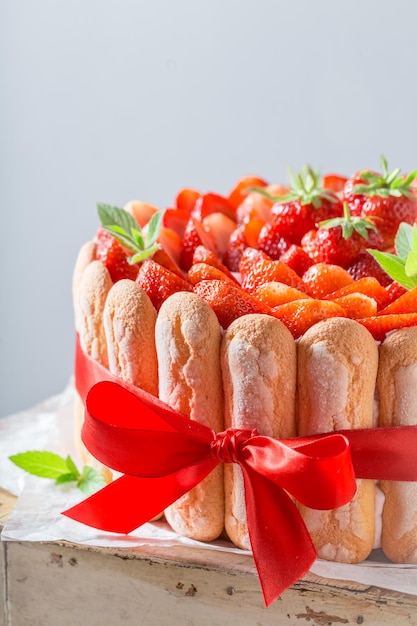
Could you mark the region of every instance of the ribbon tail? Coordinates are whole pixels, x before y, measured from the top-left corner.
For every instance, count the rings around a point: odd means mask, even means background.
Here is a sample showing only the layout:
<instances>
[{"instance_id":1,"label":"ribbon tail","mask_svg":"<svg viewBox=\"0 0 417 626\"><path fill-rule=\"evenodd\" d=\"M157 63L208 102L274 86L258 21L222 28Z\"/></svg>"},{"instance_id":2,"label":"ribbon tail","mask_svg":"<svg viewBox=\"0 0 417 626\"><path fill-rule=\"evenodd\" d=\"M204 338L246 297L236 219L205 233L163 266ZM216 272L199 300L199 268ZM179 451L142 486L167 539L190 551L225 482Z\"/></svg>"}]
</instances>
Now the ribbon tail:
<instances>
[{"instance_id":1,"label":"ribbon tail","mask_svg":"<svg viewBox=\"0 0 417 626\"><path fill-rule=\"evenodd\" d=\"M257 569L265 603L267 607L279 597L282 593L306 574L316 559L317 553L307 529L297 507L285 491L248 466L241 465L244 477L246 508L249 534L255 565Z\"/></svg>"},{"instance_id":2,"label":"ribbon tail","mask_svg":"<svg viewBox=\"0 0 417 626\"><path fill-rule=\"evenodd\" d=\"M80 503L61 513L78 522L104 531L125 534L130 533L159 514L168 506L191 489L213 470L219 461L213 458L207 458L191 466L187 466L167 476L151 478L124 475Z\"/></svg>"}]
</instances>

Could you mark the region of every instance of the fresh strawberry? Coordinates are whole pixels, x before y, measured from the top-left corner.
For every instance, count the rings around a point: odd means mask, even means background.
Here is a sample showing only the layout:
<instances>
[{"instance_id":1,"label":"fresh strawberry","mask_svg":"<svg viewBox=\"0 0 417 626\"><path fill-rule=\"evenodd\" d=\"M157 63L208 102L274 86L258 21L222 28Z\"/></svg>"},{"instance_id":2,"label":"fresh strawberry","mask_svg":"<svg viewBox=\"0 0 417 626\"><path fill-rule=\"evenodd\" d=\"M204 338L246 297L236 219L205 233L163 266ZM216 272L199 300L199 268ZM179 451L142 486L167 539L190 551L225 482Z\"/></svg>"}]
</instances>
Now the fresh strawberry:
<instances>
[{"instance_id":1,"label":"fresh strawberry","mask_svg":"<svg viewBox=\"0 0 417 626\"><path fill-rule=\"evenodd\" d=\"M187 279L190 284L195 285L201 281L212 280L219 280L227 282L236 286L239 284L233 279L216 267L213 266L206 263L194 263L189 270L187 274Z\"/></svg>"},{"instance_id":2,"label":"fresh strawberry","mask_svg":"<svg viewBox=\"0 0 417 626\"><path fill-rule=\"evenodd\" d=\"M325 299L329 299L331 300L341 298L354 293L361 293L373 299L377 302L378 310L383 308L388 304L389 298L387 290L379 282L375 277L364 277L325 296Z\"/></svg>"},{"instance_id":3,"label":"fresh strawberry","mask_svg":"<svg viewBox=\"0 0 417 626\"><path fill-rule=\"evenodd\" d=\"M348 204L344 203L344 216L335 218L321 222L316 230L312 230L305 234L301 242L303 248L315 263L321 262L338 265L344 268L349 267L358 257L362 250L369 248L375 248L382 249L383 239L372 220L359 217L351 217Z\"/></svg>"},{"instance_id":4,"label":"fresh strawberry","mask_svg":"<svg viewBox=\"0 0 417 626\"><path fill-rule=\"evenodd\" d=\"M392 279L382 268L376 260L367 250L363 250L356 259L356 260L346 269L356 282L357 281L365 277L375 277L382 286L386 287L392 283Z\"/></svg>"},{"instance_id":5,"label":"fresh strawberry","mask_svg":"<svg viewBox=\"0 0 417 626\"><path fill-rule=\"evenodd\" d=\"M322 263L318 263L311 266L302 276L302 281L308 294L316 298L323 298L333 292L354 282L354 280L346 270L337 265Z\"/></svg>"},{"instance_id":6,"label":"fresh strawberry","mask_svg":"<svg viewBox=\"0 0 417 626\"><path fill-rule=\"evenodd\" d=\"M169 208L165 210L163 220L163 225L177 233L182 240L190 215L185 209Z\"/></svg>"},{"instance_id":7,"label":"fresh strawberry","mask_svg":"<svg viewBox=\"0 0 417 626\"><path fill-rule=\"evenodd\" d=\"M128 255L120 243L105 229L100 227L96 236L96 258L105 265L109 272L113 282L127 278L132 280L136 279L139 269L137 264L129 264L128 260Z\"/></svg>"},{"instance_id":8,"label":"fresh strawberry","mask_svg":"<svg viewBox=\"0 0 417 626\"><path fill-rule=\"evenodd\" d=\"M279 261L286 264L292 269L301 277L304 273L314 262L307 253L302 247L295 244L291 244L287 250L282 254Z\"/></svg>"},{"instance_id":9,"label":"fresh strawberry","mask_svg":"<svg viewBox=\"0 0 417 626\"><path fill-rule=\"evenodd\" d=\"M222 213L234 221L235 218L236 210L226 198L218 194L212 193L211 192L200 195L195 204L191 212L191 217L194 217L197 221L202 222L204 218L213 213Z\"/></svg>"},{"instance_id":10,"label":"fresh strawberry","mask_svg":"<svg viewBox=\"0 0 417 626\"><path fill-rule=\"evenodd\" d=\"M152 260L174 273L181 278L184 278L184 274L172 257L168 254L163 247L155 252L152 256Z\"/></svg>"},{"instance_id":11,"label":"fresh strawberry","mask_svg":"<svg viewBox=\"0 0 417 626\"><path fill-rule=\"evenodd\" d=\"M203 219L202 223L205 230L210 233L214 243L214 245L220 257L223 258L229 243L230 238L236 227L236 222L222 213L216 212L210 214Z\"/></svg>"},{"instance_id":12,"label":"fresh strawberry","mask_svg":"<svg viewBox=\"0 0 417 626\"><path fill-rule=\"evenodd\" d=\"M289 328L294 338L297 338L304 334L309 328L319 321L331 317L346 317L346 313L341 306L333 302L310 298L305 299L299 299L273 308L272 311L275 316L282 320L285 325Z\"/></svg>"},{"instance_id":13,"label":"fresh strawberry","mask_svg":"<svg viewBox=\"0 0 417 626\"><path fill-rule=\"evenodd\" d=\"M401 222L413 224L417 216L417 199L413 192L411 186L417 175L417 169L406 176L401 176L398 168L392 171L388 171L387 160L381 156L382 174L365 170L360 172L358 176L362 182L350 186L345 191L352 215L360 215L364 217L372 217L377 225L384 239L384 249L392 248L398 228Z\"/></svg>"},{"instance_id":14,"label":"fresh strawberry","mask_svg":"<svg viewBox=\"0 0 417 626\"><path fill-rule=\"evenodd\" d=\"M242 226L243 231L247 242L250 247L258 247L259 235L265 225L265 221L257 217L253 217Z\"/></svg>"},{"instance_id":15,"label":"fresh strawberry","mask_svg":"<svg viewBox=\"0 0 417 626\"><path fill-rule=\"evenodd\" d=\"M337 193L343 192L347 179L347 177L336 174L327 174L322 176L322 187Z\"/></svg>"},{"instance_id":16,"label":"fresh strawberry","mask_svg":"<svg viewBox=\"0 0 417 626\"><path fill-rule=\"evenodd\" d=\"M356 319L373 316L377 314L377 304L376 300L362 293L353 293L336 298L332 298L332 301L340 305L344 309L347 316L352 319Z\"/></svg>"},{"instance_id":17,"label":"fresh strawberry","mask_svg":"<svg viewBox=\"0 0 417 626\"><path fill-rule=\"evenodd\" d=\"M417 287L407 291L380 311L380 315L412 313L417 313Z\"/></svg>"},{"instance_id":18,"label":"fresh strawberry","mask_svg":"<svg viewBox=\"0 0 417 626\"><path fill-rule=\"evenodd\" d=\"M214 267L218 269L228 276L232 281L237 282L234 276L225 265L221 262L213 251L209 250L203 246L198 246L195 250L193 256L193 264L200 263L205 263Z\"/></svg>"},{"instance_id":19,"label":"fresh strawberry","mask_svg":"<svg viewBox=\"0 0 417 626\"><path fill-rule=\"evenodd\" d=\"M386 306L407 292L407 289L396 281L391 282L386 288L387 296L387 300L384 306Z\"/></svg>"},{"instance_id":20,"label":"fresh strawberry","mask_svg":"<svg viewBox=\"0 0 417 626\"><path fill-rule=\"evenodd\" d=\"M249 193L249 189L255 187L266 187L267 183L264 179L254 176L245 176L238 181L228 196L228 200L231 205L236 209L240 206Z\"/></svg>"},{"instance_id":21,"label":"fresh strawberry","mask_svg":"<svg viewBox=\"0 0 417 626\"><path fill-rule=\"evenodd\" d=\"M255 292L258 287L264 283L274 281L281 282L302 291L306 288L303 281L294 270L284 263L280 261L275 261L268 259L262 259L252 264L249 270L242 273L242 288L251 293Z\"/></svg>"},{"instance_id":22,"label":"fresh strawberry","mask_svg":"<svg viewBox=\"0 0 417 626\"><path fill-rule=\"evenodd\" d=\"M201 194L197 191L193 189L189 188L185 188L180 190L176 197L175 203L176 209L183 210L190 216L193 209L195 205Z\"/></svg>"},{"instance_id":23,"label":"fresh strawberry","mask_svg":"<svg viewBox=\"0 0 417 626\"><path fill-rule=\"evenodd\" d=\"M273 223L266 223L260 231L257 244L258 249L264 252L274 260L278 260L285 251L289 248L291 244L289 240L282 236L277 225Z\"/></svg>"},{"instance_id":24,"label":"fresh strawberry","mask_svg":"<svg viewBox=\"0 0 417 626\"><path fill-rule=\"evenodd\" d=\"M339 216L343 213L341 201L335 193L320 186L318 174L306 165L297 176L291 173L291 185L289 193L278 201L273 207L271 213L271 222L276 228L280 235L300 246L301 240L305 233L313 229L321 221Z\"/></svg>"},{"instance_id":25,"label":"fresh strawberry","mask_svg":"<svg viewBox=\"0 0 417 626\"><path fill-rule=\"evenodd\" d=\"M271 281L260 285L253 294L258 301L272 308L299 299L307 299L308 297L305 293L301 291L283 283L275 281Z\"/></svg>"},{"instance_id":26,"label":"fresh strawberry","mask_svg":"<svg viewBox=\"0 0 417 626\"><path fill-rule=\"evenodd\" d=\"M243 252L241 257L239 266L238 271L240 272L242 279L249 272L250 272L254 264L255 264L266 259L271 260L269 256L260 250L247 246Z\"/></svg>"},{"instance_id":27,"label":"fresh strawberry","mask_svg":"<svg viewBox=\"0 0 417 626\"><path fill-rule=\"evenodd\" d=\"M237 209L236 214L236 220L239 227L253 218L258 218L266 222L270 221L272 207L278 198L282 197L288 192L288 188L278 184L272 184L265 187L259 186L252 188L256 190L250 192Z\"/></svg>"},{"instance_id":28,"label":"fresh strawberry","mask_svg":"<svg viewBox=\"0 0 417 626\"><path fill-rule=\"evenodd\" d=\"M205 280L194 285L194 292L208 303L216 314L218 318L220 325L225 329L236 319L246 314L256 313L271 314L270 308L260 302L255 298L238 287L224 281L214 280Z\"/></svg>"},{"instance_id":29,"label":"fresh strawberry","mask_svg":"<svg viewBox=\"0 0 417 626\"><path fill-rule=\"evenodd\" d=\"M147 259L141 265L136 280L140 287L147 293L157 311L164 301L171 295L176 292L183 291L192 291L192 287L190 283L173 272L155 262L151 259Z\"/></svg>"},{"instance_id":30,"label":"fresh strawberry","mask_svg":"<svg viewBox=\"0 0 417 626\"><path fill-rule=\"evenodd\" d=\"M211 235L203 226L203 225L193 218L190 218L184 233L180 258L181 266L187 271L191 266L195 249L200 245L204 245L207 249L215 251L215 247L213 239Z\"/></svg>"},{"instance_id":31,"label":"fresh strawberry","mask_svg":"<svg viewBox=\"0 0 417 626\"><path fill-rule=\"evenodd\" d=\"M248 246L248 243L245 237L242 227L238 227L233 231L231 235L223 257L223 262L231 272L239 272L239 267L242 256L245 250Z\"/></svg>"},{"instance_id":32,"label":"fresh strawberry","mask_svg":"<svg viewBox=\"0 0 417 626\"><path fill-rule=\"evenodd\" d=\"M148 224L154 214L158 212L157 208L151 204L140 201L129 201L124 207L124 210L130 214L131 214L141 228Z\"/></svg>"},{"instance_id":33,"label":"fresh strawberry","mask_svg":"<svg viewBox=\"0 0 417 626\"><path fill-rule=\"evenodd\" d=\"M406 313L402 314L394 314L380 315L358 319L357 321L367 328L373 336L376 341L383 341L388 333L394 330L401 328L413 326L417 326L417 313Z\"/></svg>"}]
</instances>

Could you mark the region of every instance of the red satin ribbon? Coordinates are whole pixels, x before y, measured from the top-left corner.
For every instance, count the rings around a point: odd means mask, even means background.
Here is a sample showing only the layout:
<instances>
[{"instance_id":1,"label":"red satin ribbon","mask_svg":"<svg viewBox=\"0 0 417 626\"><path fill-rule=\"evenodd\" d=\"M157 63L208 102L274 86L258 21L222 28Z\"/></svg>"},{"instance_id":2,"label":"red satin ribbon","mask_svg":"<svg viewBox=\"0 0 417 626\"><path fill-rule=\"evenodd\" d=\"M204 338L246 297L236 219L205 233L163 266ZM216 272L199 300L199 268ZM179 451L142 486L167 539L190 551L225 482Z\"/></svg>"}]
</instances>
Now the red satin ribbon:
<instances>
[{"instance_id":1,"label":"red satin ribbon","mask_svg":"<svg viewBox=\"0 0 417 626\"><path fill-rule=\"evenodd\" d=\"M264 597L267 606L309 570L317 555L306 527L289 493L298 501L312 508L333 509L350 501L355 492L355 477L400 480L417 480L417 465L414 452L417 444L417 427L348 431L280 441L259 435L256 431L231 429L219 434L177 413L153 396L119 380L83 352L77 342L76 359L76 388L87 405L82 435L86 446L99 461L125 475L81 503L64 512L68 517L97 528L111 532L128 533L148 521L198 483L220 462L237 462L243 471L248 527L252 550Z\"/></svg>"}]
</instances>

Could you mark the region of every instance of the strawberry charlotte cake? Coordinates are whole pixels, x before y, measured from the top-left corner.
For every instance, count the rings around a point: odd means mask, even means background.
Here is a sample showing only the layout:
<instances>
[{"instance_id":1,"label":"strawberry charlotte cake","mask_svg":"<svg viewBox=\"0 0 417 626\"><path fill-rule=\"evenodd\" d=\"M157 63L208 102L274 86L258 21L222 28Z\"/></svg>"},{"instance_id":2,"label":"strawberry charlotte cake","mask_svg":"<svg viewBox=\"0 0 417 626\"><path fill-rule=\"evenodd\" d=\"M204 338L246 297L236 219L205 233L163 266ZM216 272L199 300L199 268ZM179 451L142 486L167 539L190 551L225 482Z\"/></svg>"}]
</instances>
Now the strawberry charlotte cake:
<instances>
[{"instance_id":1,"label":"strawberry charlotte cake","mask_svg":"<svg viewBox=\"0 0 417 626\"><path fill-rule=\"evenodd\" d=\"M417 215L416 172L404 175L397 169L390 172L383 157L380 172L364 170L349 178L338 175L321 175L306 165L297 175L291 172L288 187L251 176L243 177L227 196L182 188L171 207L162 211L144 202L130 201L123 209L103 204L97 205L101 224L93 239L81 247L74 271L73 290L76 328L82 350L117 377L152 394L178 412L219 432L229 429L257 429L262 436L284 439L342 430L417 425L417 229L413 226ZM320 558L355 564L365 559L379 541L386 556L396 563L417 563L417 482L357 479L357 491L351 502L334 510L316 510L300 504L300 511ZM166 519L177 533L202 541L211 541L225 533L237 547L250 548L241 469L237 465L220 463L203 481L163 511ZM77 413L81 422L83 407L78 398Z\"/></svg>"}]
</instances>

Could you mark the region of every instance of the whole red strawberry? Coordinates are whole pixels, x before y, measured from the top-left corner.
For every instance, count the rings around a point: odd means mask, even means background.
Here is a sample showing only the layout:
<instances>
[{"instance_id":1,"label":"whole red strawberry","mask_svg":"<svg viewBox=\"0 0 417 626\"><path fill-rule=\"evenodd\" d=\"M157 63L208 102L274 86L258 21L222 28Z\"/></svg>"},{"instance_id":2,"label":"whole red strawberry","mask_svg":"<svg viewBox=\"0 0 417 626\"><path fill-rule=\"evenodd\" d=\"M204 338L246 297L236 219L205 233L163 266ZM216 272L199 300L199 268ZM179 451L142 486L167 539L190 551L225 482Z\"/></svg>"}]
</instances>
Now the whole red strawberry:
<instances>
[{"instance_id":1,"label":"whole red strawberry","mask_svg":"<svg viewBox=\"0 0 417 626\"><path fill-rule=\"evenodd\" d=\"M292 243L299 245L304 234L314 228L321 221L342 215L343 211L341 202L336 193L331 190L323 188L320 183L320 176L309 166L304 166L298 175L290 172L291 182L290 191L273 206L271 213L271 222L278 236L286 238Z\"/></svg>"},{"instance_id":2,"label":"whole red strawberry","mask_svg":"<svg viewBox=\"0 0 417 626\"><path fill-rule=\"evenodd\" d=\"M357 259L361 252L367 248L382 249L383 239L371 218L351 217L347 204L344 204L344 217L336 218L322 222L318 229L310 231L302 238L302 247L315 263L328 263L347 268Z\"/></svg>"},{"instance_id":3,"label":"whole red strawberry","mask_svg":"<svg viewBox=\"0 0 417 626\"><path fill-rule=\"evenodd\" d=\"M415 222L417 215L417 198L414 194L411 186L417 175L417 169L406 176L400 176L400 168L389 171L386 159L382 155L381 160L382 174L366 170L360 172L346 183L344 193L344 198L348 204L352 215L359 215L363 217L372 217L384 239L384 250L393 247L396 234L400 223L405 222L411 224Z\"/></svg>"},{"instance_id":4,"label":"whole red strawberry","mask_svg":"<svg viewBox=\"0 0 417 626\"><path fill-rule=\"evenodd\" d=\"M381 285L385 287L391 284L393 280L382 268L376 260L367 250L363 250L354 262L346 269L356 282L357 281L365 277L375 277Z\"/></svg>"},{"instance_id":5,"label":"whole red strawberry","mask_svg":"<svg viewBox=\"0 0 417 626\"><path fill-rule=\"evenodd\" d=\"M96 258L102 262L107 268L114 283L121 279L127 279L135 280L137 276L139 268L137 264L130 264L128 261L128 255L120 243L104 228L100 227L97 232L96 237Z\"/></svg>"}]
</instances>

